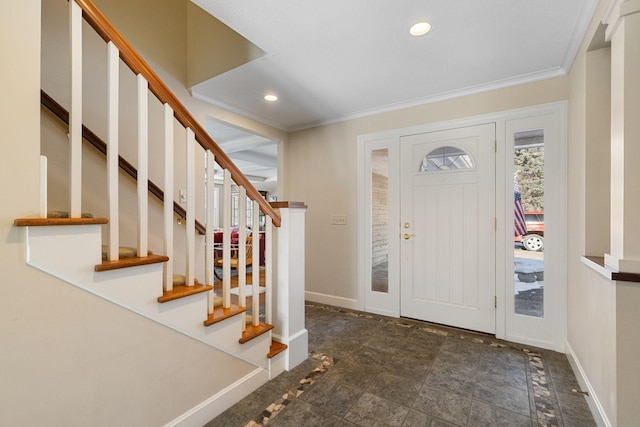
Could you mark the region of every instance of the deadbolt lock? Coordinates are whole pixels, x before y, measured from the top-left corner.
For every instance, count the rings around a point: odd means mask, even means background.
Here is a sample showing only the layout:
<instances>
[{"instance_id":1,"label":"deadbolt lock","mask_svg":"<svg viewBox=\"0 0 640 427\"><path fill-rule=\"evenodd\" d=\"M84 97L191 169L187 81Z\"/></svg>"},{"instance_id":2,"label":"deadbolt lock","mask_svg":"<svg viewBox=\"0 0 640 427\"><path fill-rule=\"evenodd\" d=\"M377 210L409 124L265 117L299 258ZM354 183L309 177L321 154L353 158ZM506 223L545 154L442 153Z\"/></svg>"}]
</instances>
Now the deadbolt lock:
<instances>
[{"instance_id":1,"label":"deadbolt lock","mask_svg":"<svg viewBox=\"0 0 640 427\"><path fill-rule=\"evenodd\" d=\"M405 222L404 224L404 228L406 229L410 228L410 224L409 222Z\"/></svg>"}]
</instances>

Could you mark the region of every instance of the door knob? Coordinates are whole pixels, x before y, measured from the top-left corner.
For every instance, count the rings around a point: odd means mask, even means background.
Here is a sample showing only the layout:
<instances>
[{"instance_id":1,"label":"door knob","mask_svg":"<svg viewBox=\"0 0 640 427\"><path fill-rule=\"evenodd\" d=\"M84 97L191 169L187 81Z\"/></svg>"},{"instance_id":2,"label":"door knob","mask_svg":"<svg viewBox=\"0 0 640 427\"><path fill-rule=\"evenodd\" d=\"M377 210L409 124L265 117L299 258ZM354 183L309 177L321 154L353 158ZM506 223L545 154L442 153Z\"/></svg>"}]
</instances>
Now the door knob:
<instances>
[{"instance_id":1,"label":"door knob","mask_svg":"<svg viewBox=\"0 0 640 427\"><path fill-rule=\"evenodd\" d=\"M403 237L404 237L405 240L409 240L411 238L415 236L415 234L411 233L405 233Z\"/></svg>"}]
</instances>

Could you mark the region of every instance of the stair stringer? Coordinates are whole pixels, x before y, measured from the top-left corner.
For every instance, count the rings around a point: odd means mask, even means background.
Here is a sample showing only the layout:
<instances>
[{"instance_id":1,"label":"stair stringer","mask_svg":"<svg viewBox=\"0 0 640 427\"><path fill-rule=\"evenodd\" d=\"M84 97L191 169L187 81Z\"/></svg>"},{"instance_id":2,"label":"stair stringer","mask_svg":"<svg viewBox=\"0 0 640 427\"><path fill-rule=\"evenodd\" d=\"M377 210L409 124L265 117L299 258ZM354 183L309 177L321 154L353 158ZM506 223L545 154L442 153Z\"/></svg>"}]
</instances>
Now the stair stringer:
<instances>
[{"instance_id":1,"label":"stair stringer","mask_svg":"<svg viewBox=\"0 0 640 427\"><path fill-rule=\"evenodd\" d=\"M271 342L271 332L267 333L247 343L241 345L238 341L242 334L242 316L234 316L209 327L204 327L203 322L207 314L207 293L202 293L163 303L157 303L157 297L162 295L163 267L161 263L144 265L100 272L94 272L94 266L101 263L101 246L102 234L100 225L70 225L66 226L26 226L27 264L132 311L266 370L271 366L266 356Z\"/></svg>"}]
</instances>

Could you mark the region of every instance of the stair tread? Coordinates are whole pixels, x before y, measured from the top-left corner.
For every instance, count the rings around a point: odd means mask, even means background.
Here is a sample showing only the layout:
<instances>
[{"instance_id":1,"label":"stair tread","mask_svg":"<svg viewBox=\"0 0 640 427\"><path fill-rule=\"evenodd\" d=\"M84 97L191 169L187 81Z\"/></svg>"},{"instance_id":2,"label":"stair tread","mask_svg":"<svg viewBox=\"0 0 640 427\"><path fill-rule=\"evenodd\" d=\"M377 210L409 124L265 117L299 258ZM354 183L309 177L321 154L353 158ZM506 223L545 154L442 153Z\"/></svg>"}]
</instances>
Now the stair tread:
<instances>
[{"instance_id":1,"label":"stair tread","mask_svg":"<svg viewBox=\"0 0 640 427\"><path fill-rule=\"evenodd\" d=\"M246 330L242 333L242 337L239 340L240 344L245 343L271 330L275 326L260 322L257 326L250 324L246 325Z\"/></svg>"},{"instance_id":2,"label":"stair tread","mask_svg":"<svg viewBox=\"0 0 640 427\"><path fill-rule=\"evenodd\" d=\"M208 291L213 289L213 286L200 283L196 281L193 286L189 286L183 285L174 286L171 291L164 291L162 296L158 297L157 299L159 303L162 303L182 298L188 296Z\"/></svg>"},{"instance_id":3,"label":"stair tread","mask_svg":"<svg viewBox=\"0 0 640 427\"><path fill-rule=\"evenodd\" d=\"M272 344L271 344L269 353L267 354L267 358L272 358L283 351L289 347L285 344L272 340Z\"/></svg>"},{"instance_id":4,"label":"stair tread","mask_svg":"<svg viewBox=\"0 0 640 427\"><path fill-rule=\"evenodd\" d=\"M149 255L145 257L134 257L126 258L118 260L110 261L102 261L102 263L95 266L94 271L99 272L117 269L158 263L165 262L169 260L168 256L158 255Z\"/></svg>"},{"instance_id":5,"label":"stair tread","mask_svg":"<svg viewBox=\"0 0 640 427\"><path fill-rule=\"evenodd\" d=\"M107 218L20 218L13 221L15 226L52 226L75 225L84 225L105 224L109 223Z\"/></svg>"},{"instance_id":6,"label":"stair tread","mask_svg":"<svg viewBox=\"0 0 640 427\"><path fill-rule=\"evenodd\" d=\"M223 320L241 313L247 309L245 307L241 307L237 305L231 304L229 308L225 308L220 306L214 307L214 312L208 315L208 318L204 322L204 326L210 326Z\"/></svg>"}]
</instances>

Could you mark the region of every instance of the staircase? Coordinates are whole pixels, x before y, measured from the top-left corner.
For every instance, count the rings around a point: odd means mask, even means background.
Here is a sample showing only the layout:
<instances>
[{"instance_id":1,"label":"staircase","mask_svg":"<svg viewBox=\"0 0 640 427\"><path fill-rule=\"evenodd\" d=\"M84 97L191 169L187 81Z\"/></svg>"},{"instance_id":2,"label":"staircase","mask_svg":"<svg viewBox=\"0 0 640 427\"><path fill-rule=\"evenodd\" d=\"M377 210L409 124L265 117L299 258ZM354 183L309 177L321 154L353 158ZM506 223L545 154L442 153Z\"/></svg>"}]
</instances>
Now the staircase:
<instances>
[{"instance_id":1,"label":"staircase","mask_svg":"<svg viewBox=\"0 0 640 427\"><path fill-rule=\"evenodd\" d=\"M105 218L45 218L41 219L17 219L13 225L28 227L27 238L27 263L32 266L164 325L238 357L268 371L270 376L275 376L284 370L282 354L276 361L266 356L271 352L272 340L270 332L273 325L262 323L245 325L243 315L247 307L231 304L225 308L220 297L212 313L207 315L208 298L213 294L213 286L195 282L192 286L182 285L174 286L171 291L162 291L164 263L169 262L168 257L159 255L148 255L144 257L130 257L115 261L102 261L101 246L101 227L109 221Z\"/></svg>"},{"instance_id":2,"label":"staircase","mask_svg":"<svg viewBox=\"0 0 640 427\"><path fill-rule=\"evenodd\" d=\"M72 0L68 2L70 22L70 98L67 118L69 137L69 214L50 217L46 159L42 161L41 208L40 217L15 219L14 225L25 229L26 261L29 265L254 366L250 381L238 377L227 385L227 393L233 398L217 396L186 414L177 414L171 425L200 425L267 380L305 360L307 355L307 339L304 327L304 205L284 202L271 206L230 160L166 85L90 0ZM107 185L103 218L83 214L83 193L87 172L83 167L83 142L97 136L83 124L82 85L82 60L83 20L105 41L108 54L106 136L103 148L106 155L105 172ZM120 69L123 64L135 74L137 95L137 170L120 153ZM150 123L162 122L163 142L162 188L149 180L150 170L159 166L150 164ZM126 218L119 205L123 173L119 167L135 179L137 215L134 219ZM239 224L248 224L252 228L240 227L237 245L231 242L232 183L239 189ZM186 174L186 207L182 208L173 201L177 170ZM135 246L124 251L120 240L133 240L131 235L121 236L120 223L136 222ZM261 266L259 250L252 250L252 260L246 260L246 245L265 239L265 263ZM222 212L222 244L214 241L214 207ZM237 262L237 303L232 303L231 259L235 251ZM214 198L215 177L223 171L222 193L219 204ZM247 297L248 281L253 289L265 288L264 310L261 314L260 293ZM174 165L174 146L184 145L184 164ZM161 117L151 118L155 111L149 107L149 93L161 104ZM220 258L223 278L216 280L214 265ZM151 222L150 213L162 216L161 227ZM274 294L273 280L277 264L278 292ZM202 169L198 168L196 157L202 157L207 165ZM196 184L196 177L205 177L204 188ZM195 217L204 210L203 226ZM160 209L151 196L162 199ZM197 200L205 200L204 209L199 208ZM247 264L252 264L252 273L247 276ZM264 214L264 223L260 223L259 212ZM251 211L247 209L245 200L250 200ZM183 233L180 240L175 238L176 232ZM277 244L273 237L279 227ZM59 109L57 116L64 121ZM184 136L176 140L176 133Z\"/></svg>"}]
</instances>

